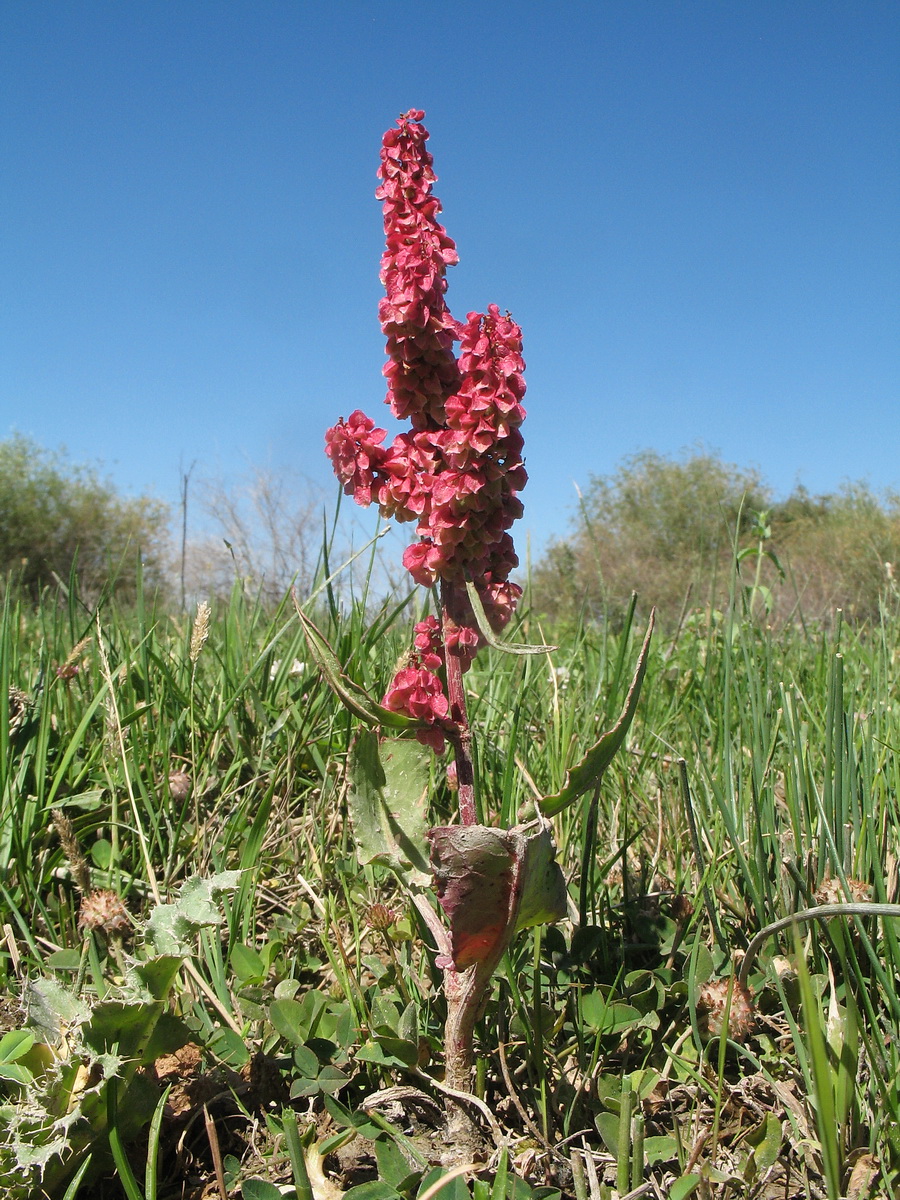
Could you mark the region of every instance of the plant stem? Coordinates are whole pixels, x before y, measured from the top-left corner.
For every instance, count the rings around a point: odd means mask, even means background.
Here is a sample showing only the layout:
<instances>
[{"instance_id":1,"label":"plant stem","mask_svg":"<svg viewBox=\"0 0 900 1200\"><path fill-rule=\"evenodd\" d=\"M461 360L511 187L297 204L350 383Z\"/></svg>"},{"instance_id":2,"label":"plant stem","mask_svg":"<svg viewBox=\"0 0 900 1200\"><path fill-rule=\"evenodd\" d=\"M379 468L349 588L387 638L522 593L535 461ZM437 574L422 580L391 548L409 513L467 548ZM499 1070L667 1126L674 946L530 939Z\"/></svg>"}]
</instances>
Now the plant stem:
<instances>
[{"instance_id":1,"label":"plant stem","mask_svg":"<svg viewBox=\"0 0 900 1200\"><path fill-rule=\"evenodd\" d=\"M474 775L472 755L472 736L467 714L461 658L449 650L446 643L447 630L452 620L450 612L453 607L453 600L457 598L457 608L462 597L456 597L457 588L443 580L441 586L442 623L444 634L447 687L451 721L455 724L455 731L448 733L455 755L458 785L458 804L461 823L465 825L478 824L475 800Z\"/></svg>"}]
</instances>

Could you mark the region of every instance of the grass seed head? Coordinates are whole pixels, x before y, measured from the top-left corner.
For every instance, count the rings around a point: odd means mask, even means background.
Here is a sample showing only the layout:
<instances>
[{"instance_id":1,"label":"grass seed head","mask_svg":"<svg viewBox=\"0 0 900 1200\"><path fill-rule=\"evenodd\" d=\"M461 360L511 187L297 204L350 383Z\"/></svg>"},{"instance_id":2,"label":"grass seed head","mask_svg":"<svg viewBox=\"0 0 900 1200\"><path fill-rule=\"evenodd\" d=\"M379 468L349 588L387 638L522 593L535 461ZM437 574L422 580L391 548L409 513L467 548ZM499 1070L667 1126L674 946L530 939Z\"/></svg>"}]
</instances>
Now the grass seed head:
<instances>
[{"instance_id":1,"label":"grass seed head","mask_svg":"<svg viewBox=\"0 0 900 1200\"><path fill-rule=\"evenodd\" d=\"M85 895L91 891L91 880L90 869L79 842L72 821L61 809L53 809L51 815L51 819L61 843L65 857L68 862L77 887Z\"/></svg>"},{"instance_id":2,"label":"grass seed head","mask_svg":"<svg viewBox=\"0 0 900 1200\"><path fill-rule=\"evenodd\" d=\"M75 677L83 667L87 664L88 660L85 656L85 652L92 640L92 636L88 635L80 640L73 648L63 663L57 666L55 670L58 678L68 681Z\"/></svg>"},{"instance_id":3,"label":"grass seed head","mask_svg":"<svg viewBox=\"0 0 900 1200\"><path fill-rule=\"evenodd\" d=\"M197 610L191 635L189 655L191 663L196 663L209 635L211 611L209 604L204 601L200 601L197 606Z\"/></svg>"},{"instance_id":4,"label":"grass seed head","mask_svg":"<svg viewBox=\"0 0 900 1200\"><path fill-rule=\"evenodd\" d=\"M29 707L29 700L27 694L15 685L10 685L8 691L8 732L11 740L25 723Z\"/></svg>"}]
</instances>

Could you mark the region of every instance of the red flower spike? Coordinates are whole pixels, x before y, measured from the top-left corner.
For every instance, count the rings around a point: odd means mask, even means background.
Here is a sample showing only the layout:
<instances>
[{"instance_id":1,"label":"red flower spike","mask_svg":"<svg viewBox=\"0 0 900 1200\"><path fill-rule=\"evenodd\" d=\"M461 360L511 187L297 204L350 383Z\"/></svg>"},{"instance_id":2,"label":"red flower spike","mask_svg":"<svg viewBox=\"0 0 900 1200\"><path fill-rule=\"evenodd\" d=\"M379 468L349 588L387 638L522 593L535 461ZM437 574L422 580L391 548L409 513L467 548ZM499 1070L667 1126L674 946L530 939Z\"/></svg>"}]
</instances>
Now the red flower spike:
<instances>
[{"instance_id":1,"label":"red flower spike","mask_svg":"<svg viewBox=\"0 0 900 1200\"><path fill-rule=\"evenodd\" d=\"M508 530L523 511L518 495L526 483L520 427L525 416L521 328L493 303L485 314L469 313L465 324L455 321L445 303L446 269L458 261L455 245L437 218L442 206L431 190L436 179L421 110L411 109L384 135L376 196L382 201L386 244L380 272L386 293L378 312L387 340L387 402L397 417L409 420L412 428L384 448L385 432L359 410L327 432L326 449L345 492L362 506L375 502L385 517L416 522L417 541L406 549L402 562L417 583L428 588L443 580L460 592L466 580L474 580L492 628L499 631L509 621L521 591L507 579L518 562ZM467 668L482 641L464 595L462 611L453 613L444 633L449 651ZM433 645L428 651L417 643L420 668L437 671L442 652ZM458 363L452 348L455 341L461 343Z\"/></svg>"}]
</instances>

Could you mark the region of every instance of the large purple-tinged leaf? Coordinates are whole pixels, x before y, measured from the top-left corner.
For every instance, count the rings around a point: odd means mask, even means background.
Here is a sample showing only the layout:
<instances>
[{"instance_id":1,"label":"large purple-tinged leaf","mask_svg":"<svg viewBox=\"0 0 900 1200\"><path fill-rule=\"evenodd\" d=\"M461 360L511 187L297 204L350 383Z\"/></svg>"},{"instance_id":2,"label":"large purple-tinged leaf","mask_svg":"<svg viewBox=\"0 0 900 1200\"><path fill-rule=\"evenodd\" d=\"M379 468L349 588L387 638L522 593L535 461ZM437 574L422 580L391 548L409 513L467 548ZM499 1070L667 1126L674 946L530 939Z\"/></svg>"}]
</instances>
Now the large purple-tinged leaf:
<instances>
[{"instance_id":1,"label":"large purple-tinged leaf","mask_svg":"<svg viewBox=\"0 0 900 1200\"><path fill-rule=\"evenodd\" d=\"M621 713L615 725L609 730L592 746L579 764L567 771L565 783L560 792L543 798L537 803L543 816L553 816L587 792L598 786L605 772L624 741L635 714L646 669L648 653L655 620L655 610L652 610L650 619L633 678Z\"/></svg>"},{"instance_id":2,"label":"large purple-tinged leaf","mask_svg":"<svg viewBox=\"0 0 900 1200\"><path fill-rule=\"evenodd\" d=\"M554 922L566 914L566 886L557 861L549 823L539 818L536 822L506 830L477 825L437 827L428 832L435 885L439 901L449 921L453 965L458 970L500 956L517 930L536 924Z\"/></svg>"},{"instance_id":3,"label":"large purple-tinged leaf","mask_svg":"<svg viewBox=\"0 0 900 1200\"><path fill-rule=\"evenodd\" d=\"M427 834L431 846L431 860L438 899L450 923L453 964L460 970L489 957L502 940L508 936L515 861L509 831L476 825L436 827Z\"/></svg>"}]
</instances>

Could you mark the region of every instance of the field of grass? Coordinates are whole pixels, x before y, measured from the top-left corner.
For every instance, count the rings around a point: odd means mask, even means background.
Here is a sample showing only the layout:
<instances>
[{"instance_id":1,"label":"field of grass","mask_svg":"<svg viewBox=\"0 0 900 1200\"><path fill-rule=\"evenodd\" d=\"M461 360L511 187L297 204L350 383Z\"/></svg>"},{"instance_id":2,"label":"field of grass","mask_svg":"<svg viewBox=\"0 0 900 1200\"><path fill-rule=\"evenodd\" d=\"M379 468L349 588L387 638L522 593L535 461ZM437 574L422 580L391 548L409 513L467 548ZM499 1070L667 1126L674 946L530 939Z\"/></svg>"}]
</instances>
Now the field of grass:
<instances>
[{"instance_id":1,"label":"field of grass","mask_svg":"<svg viewBox=\"0 0 900 1200\"><path fill-rule=\"evenodd\" d=\"M125 612L49 595L37 609L6 595L0 644L0 854L0 1193L5 1197L307 1199L566 1197L888 1197L900 1191L900 951L895 910L898 897L900 716L893 687L900 647L900 613L890 596L877 625L768 630L739 597L730 611L690 613L676 635L656 634L633 727L599 787L553 820L570 899L568 919L520 933L497 972L476 1036L475 1099L462 1105L484 1145L477 1161L449 1166L442 1051L445 1002L430 933L389 870L360 863L346 798L346 759L357 724L317 674L290 598L272 613L239 588L209 616L155 611L148 600ZM475 766L480 822L507 827L528 816L619 716L644 633L631 623L543 629L524 603L509 640L561 643L550 655L519 656L484 650L465 679L476 743ZM410 637L412 613L401 595L377 606L366 596L337 598L326 586L308 606L350 677L380 698ZM442 759L433 759L428 823L451 823L456 805ZM825 911L794 923L783 919L821 905Z\"/></svg>"}]
</instances>

